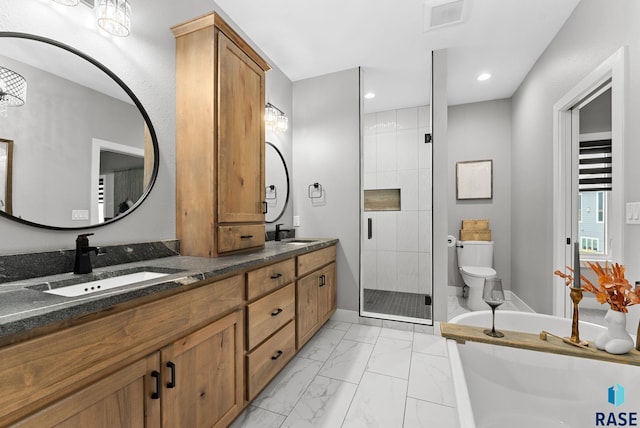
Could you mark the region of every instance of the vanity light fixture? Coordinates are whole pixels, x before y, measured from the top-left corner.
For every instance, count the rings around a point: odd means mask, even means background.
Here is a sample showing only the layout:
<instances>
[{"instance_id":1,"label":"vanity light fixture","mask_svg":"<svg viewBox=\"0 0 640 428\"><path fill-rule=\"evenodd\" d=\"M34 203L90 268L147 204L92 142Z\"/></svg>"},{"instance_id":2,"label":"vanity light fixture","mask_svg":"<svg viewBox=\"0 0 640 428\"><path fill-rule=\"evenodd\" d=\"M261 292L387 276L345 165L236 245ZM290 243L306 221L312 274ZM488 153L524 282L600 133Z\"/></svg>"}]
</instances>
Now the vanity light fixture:
<instances>
[{"instance_id":1,"label":"vanity light fixture","mask_svg":"<svg viewBox=\"0 0 640 428\"><path fill-rule=\"evenodd\" d=\"M131 25L131 8L128 0L98 0L96 11L96 18L99 27L109 33L116 36L123 37L130 35Z\"/></svg>"},{"instance_id":2,"label":"vanity light fixture","mask_svg":"<svg viewBox=\"0 0 640 428\"><path fill-rule=\"evenodd\" d=\"M484 81L488 80L492 77L490 73L481 73L477 78L478 81Z\"/></svg>"},{"instance_id":3,"label":"vanity light fixture","mask_svg":"<svg viewBox=\"0 0 640 428\"><path fill-rule=\"evenodd\" d=\"M265 123L267 128L282 132L286 132L288 129L288 119L283 111L278 108L269 102L265 105Z\"/></svg>"},{"instance_id":4,"label":"vanity light fixture","mask_svg":"<svg viewBox=\"0 0 640 428\"><path fill-rule=\"evenodd\" d=\"M19 74L9 69L0 66L0 116L5 117L7 116L7 107L15 107L24 105L26 101L26 96L27 84L25 78Z\"/></svg>"}]
</instances>

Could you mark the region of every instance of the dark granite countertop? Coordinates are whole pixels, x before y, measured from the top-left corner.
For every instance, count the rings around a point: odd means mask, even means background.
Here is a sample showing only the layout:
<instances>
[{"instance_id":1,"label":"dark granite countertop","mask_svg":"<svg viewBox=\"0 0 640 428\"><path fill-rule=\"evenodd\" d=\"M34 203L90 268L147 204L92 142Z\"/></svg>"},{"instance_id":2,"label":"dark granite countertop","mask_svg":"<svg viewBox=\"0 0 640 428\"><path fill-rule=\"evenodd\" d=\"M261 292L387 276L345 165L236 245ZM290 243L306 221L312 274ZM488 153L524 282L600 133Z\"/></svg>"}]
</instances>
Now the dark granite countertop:
<instances>
[{"instance_id":1,"label":"dark granite countertop","mask_svg":"<svg viewBox=\"0 0 640 428\"><path fill-rule=\"evenodd\" d=\"M66 273L10 282L0 283L0 344L12 343L11 336L24 336L31 330L57 324L110 308L116 305L169 290L177 290L207 279L226 276L336 244L338 239L312 238L304 238L312 242L292 243L286 241L278 242L268 241L263 249L239 254L214 258L173 256L95 268L92 274L82 275ZM167 276L78 297L64 297L43 292L45 290L76 282L81 278L89 281L145 270L168 273Z\"/></svg>"}]
</instances>

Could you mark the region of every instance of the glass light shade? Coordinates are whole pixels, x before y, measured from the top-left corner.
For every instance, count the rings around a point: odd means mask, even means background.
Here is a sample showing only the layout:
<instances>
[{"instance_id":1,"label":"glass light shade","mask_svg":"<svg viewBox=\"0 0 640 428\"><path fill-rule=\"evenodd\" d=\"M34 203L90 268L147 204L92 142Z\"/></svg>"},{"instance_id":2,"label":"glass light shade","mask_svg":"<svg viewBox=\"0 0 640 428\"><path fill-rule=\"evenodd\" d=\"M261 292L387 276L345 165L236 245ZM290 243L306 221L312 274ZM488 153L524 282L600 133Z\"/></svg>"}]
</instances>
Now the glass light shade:
<instances>
[{"instance_id":1,"label":"glass light shade","mask_svg":"<svg viewBox=\"0 0 640 428\"><path fill-rule=\"evenodd\" d=\"M122 37L130 35L131 23L130 19L131 15L131 8L128 0L99 0L96 9L96 14L97 22L100 28L113 35Z\"/></svg>"},{"instance_id":2,"label":"glass light shade","mask_svg":"<svg viewBox=\"0 0 640 428\"><path fill-rule=\"evenodd\" d=\"M278 113L276 109L268 105L265 109L265 122L267 126L268 127L272 127L276 125L276 120L278 116Z\"/></svg>"},{"instance_id":3,"label":"glass light shade","mask_svg":"<svg viewBox=\"0 0 640 428\"><path fill-rule=\"evenodd\" d=\"M279 131L283 132L287 131L288 127L288 119L285 115L281 115L277 117L276 124L276 129Z\"/></svg>"},{"instance_id":4,"label":"glass light shade","mask_svg":"<svg viewBox=\"0 0 640 428\"><path fill-rule=\"evenodd\" d=\"M75 6L79 4L79 0L52 0L55 2L63 5L70 6Z\"/></svg>"},{"instance_id":5,"label":"glass light shade","mask_svg":"<svg viewBox=\"0 0 640 428\"><path fill-rule=\"evenodd\" d=\"M22 106L26 101L26 97L27 83L23 76L9 69L0 66L0 104L7 106Z\"/></svg>"}]
</instances>

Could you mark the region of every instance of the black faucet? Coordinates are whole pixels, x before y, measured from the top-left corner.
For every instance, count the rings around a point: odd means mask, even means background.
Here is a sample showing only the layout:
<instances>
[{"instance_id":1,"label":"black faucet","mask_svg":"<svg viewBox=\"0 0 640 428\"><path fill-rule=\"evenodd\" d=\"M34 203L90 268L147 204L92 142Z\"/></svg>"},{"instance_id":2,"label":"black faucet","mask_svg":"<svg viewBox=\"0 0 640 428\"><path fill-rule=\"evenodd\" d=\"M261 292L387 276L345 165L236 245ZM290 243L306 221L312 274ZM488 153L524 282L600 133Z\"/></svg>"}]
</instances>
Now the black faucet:
<instances>
[{"instance_id":1,"label":"black faucet","mask_svg":"<svg viewBox=\"0 0 640 428\"><path fill-rule=\"evenodd\" d=\"M275 241L281 241L281 232L290 232L290 229L281 229L281 226L283 226L283 224L276 224L275 235Z\"/></svg>"},{"instance_id":2,"label":"black faucet","mask_svg":"<svg viewBox=\"0 0 640 428\"><path fill-rule=\"evenodd\" d=\"M76 242L76 246L74 270L74 274L86 274L92 272L92 267L90 253L94 251L97 256L101 251L98 247L90 247L88 237L94 234L92 233L78 235Z\"/></svg>"}]
</instances>

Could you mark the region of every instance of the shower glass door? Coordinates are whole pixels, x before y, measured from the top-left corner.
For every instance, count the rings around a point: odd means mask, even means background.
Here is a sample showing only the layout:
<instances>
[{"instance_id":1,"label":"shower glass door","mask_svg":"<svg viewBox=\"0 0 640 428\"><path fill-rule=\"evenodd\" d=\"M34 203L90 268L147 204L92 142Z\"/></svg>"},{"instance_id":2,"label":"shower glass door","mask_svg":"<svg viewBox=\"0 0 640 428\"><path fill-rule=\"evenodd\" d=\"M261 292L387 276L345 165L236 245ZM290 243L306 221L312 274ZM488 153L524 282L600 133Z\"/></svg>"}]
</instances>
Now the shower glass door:
<instances>
[{"instance_id":1,"label":"shower glass door","mask_svg":"<svg viewBox=\"0 0 640 428\"><path fill-rule=\"evenodd\" d=\"M432 325L432 144L425 138L430 128L430 108L426 105L403 108L369 113L365 110L363 132L362 154L361 259L360 315L370 317Z\"/></svg>"}]
</instances>

